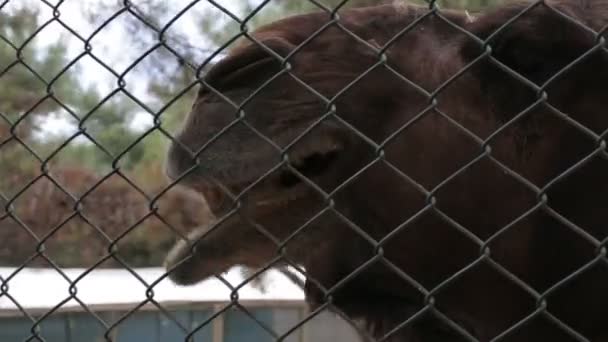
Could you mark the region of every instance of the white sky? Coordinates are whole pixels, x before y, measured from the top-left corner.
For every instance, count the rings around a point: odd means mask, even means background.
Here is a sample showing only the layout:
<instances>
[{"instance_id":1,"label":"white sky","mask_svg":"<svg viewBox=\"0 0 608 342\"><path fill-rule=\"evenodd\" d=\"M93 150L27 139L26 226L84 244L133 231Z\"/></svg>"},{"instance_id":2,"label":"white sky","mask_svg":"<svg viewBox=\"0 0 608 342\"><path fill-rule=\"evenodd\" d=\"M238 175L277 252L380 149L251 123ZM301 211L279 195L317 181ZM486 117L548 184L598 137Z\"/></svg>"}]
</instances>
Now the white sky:
<instances>
[{"instance_id":1,"label":"white sky","mask_svg":"<svg viewBox=\"0 0 608 342\"><path fill-rule=\"evenodd\" d=\"M135 60L144 50L138 51L132 46L126 46L127 41L123 38L126 34L122 26L128 13L124 13L115 19L91 40L91 44L94 54L115 70L121 72ZM192 2L197 3L176 21L168 32L186 33L190 40L188 43L197 49L209 49L208 44L200 32L195 23L208 18L215 21L222 20L228 20L228 16L222 13L207 1L177 0L164 0L165 4L171 4L170 9L161 22L163 24ZM90 13L87 9L100 4L116 4L118 0L66 0L59 6L60 20L86 39L97 29L85 18L85 13ZM94 86L105 94L115 87L117 79L90 57L85 57L76 64L84 84ZM73 58L81 54L84 50L84 44L57 22L52 22L39 33L35 41L41 43L47 42L51 43L61 39L69 46L68 58ZM39 0L12 0L0 11L0 17L21 6L35 6L41 10L40 19L42 24L53 17L52 9ZM49 134L69 134L75 131L75 127L64 117L52 116L45 120L43 125L44 129L42 136ZM127 76L127 89L141 100L150 99L146 92L146 80L141 77ZM151 116L142 110L134 119L132 127L136 129L142 129L151 124ZM246 0L218 0L218 2L234 13L242 13L239 4ZM97 25L103 22L108 16L103 12L104 17L94 18ZM134 5L141 5L146 0L133 0ZM134 68L141 75L145 75L145 70ZM46 0L55 5L59 0Z\"/></svg>"}]
</instances>

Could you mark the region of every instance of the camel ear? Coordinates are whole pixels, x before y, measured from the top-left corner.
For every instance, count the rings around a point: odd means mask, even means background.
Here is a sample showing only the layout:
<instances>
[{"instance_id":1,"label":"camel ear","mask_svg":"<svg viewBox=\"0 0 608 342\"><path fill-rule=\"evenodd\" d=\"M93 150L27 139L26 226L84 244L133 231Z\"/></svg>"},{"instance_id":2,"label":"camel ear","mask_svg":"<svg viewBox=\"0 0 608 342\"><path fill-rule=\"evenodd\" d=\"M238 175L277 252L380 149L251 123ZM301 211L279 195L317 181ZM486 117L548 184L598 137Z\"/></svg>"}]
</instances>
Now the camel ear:
<instances>
[{"instance_id":1,"label":"camel ear","mask_svg":"<svg viewBox=\"0 0 608 342\"><path fill-rule=\"evenodd\" d=\"M550 1L537 1L526 4L507 5L481 16L467 25L466 30L488 43L487 47L478 41L468 38L462 49L462 54L466 61L471 61L488 52L489 46L493 58L532 82L541 85L577 59L588 53L598 55L601 38L597 34L608 21L608 2L602 0L564 1L554 4ZM490 67L495 70L502 67L484 57L483 67L474 69L484 74L478 76L483 77Z\"/></svg>"},{"instance_id":2,"label":"camel ear","mask_svg":"<svg viewBox=\"0 0 608 342\"><path fill-rule=\"evenodd\" d=\"M266 65L270 64L276 67L280 66L280 59L288 55L297 47L284 38L276 36L271 37L263 37L254 41L249 41L242 43L233 50L229 55L214 66L205 77L206 82L213 83L234 71L248 68L252 69L263 62Z\"/></svg>"}]
</instances>

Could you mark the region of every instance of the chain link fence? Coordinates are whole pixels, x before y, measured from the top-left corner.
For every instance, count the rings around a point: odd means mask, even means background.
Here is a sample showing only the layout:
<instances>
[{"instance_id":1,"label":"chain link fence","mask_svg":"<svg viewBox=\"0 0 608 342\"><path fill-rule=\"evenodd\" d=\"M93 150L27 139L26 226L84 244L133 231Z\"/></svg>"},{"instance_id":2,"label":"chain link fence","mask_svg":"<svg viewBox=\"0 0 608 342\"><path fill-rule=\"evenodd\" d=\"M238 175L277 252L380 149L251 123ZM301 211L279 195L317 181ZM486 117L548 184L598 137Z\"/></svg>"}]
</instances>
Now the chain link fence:
<instances>
[{"instance_id":1,"label":"chain link fence","mask_svg":"<svg viewBox=\"0 0 608 342\"><path fill-rule=\"evenodd\" d=\"M11 302L31 323L28 341L46 341L40 325L73 299L104 328L103 340L114 341L113 332L140 309L151 305L184 333L186 341L195 341L195 334L230 309L243 312L276 341L286 341L317 316L329 310L349 321L365 341L608 341L607 187L606 183L608 122L603 105L608 105L603 86L608 77L604 34L608 25L608 1L538 1L508 4L478 14L445 10L433 2L418 7L400 2L359 9L346 9L347 0L334 7L312 0L318 14L282 21L254 32L247 26L271 1L261 1L246 17L239 17L217 2L207 1L241 27L238 33L198 63L183 56L166 33L197 1L192 2L165 24L158 25L128 0L89 36L82 36L62 19L63 2L40 0L54 15L21 44L0 36L14 52L12 61L1 61L0 80L16 67L26 68L46 90L24 113L0 113L0 155L16 144L36 160L38 171L24 182L8 181L18 190L0 193L3 228L27 233L32 254L10 273L0 275L0 299ZM124 95L149 114L154 124L119 153L112 152L84 127L102 104L80 114L55 94L55 81L85 56L116 77L117 86L104 100ZM276 332L239 301L240 289L277 266L298 282L300 274L307 279L302 287L311 311L283 332ZM97 268L106 263L125 269L144 286L146 299L117 318L106 320L79 299L78 284ZM127 87L126 75L158 48L170 52L197 76L160 110L154 110ZM189 285L215 275L232 293L223 305L194 328L183 324L155 298L155 288L165 280ZM157 33L154 45L121 72L98 56L91 42L96 33L124 14ZM56 270L67 282L66 299L40 315L33 315L12 296L14 279L37 259ZM52 23L60 25L83 44L83 51L52 78L40 74L22 54L30 41ZM166 170L173 181L150 193L121 169L121 160L150 134L162 134L171 144ZM19 132L31 114L44 101L52 101L78 122L78 130L49 154L41 156ZM62 231L80 231L69 223L76 219L85 223L103 246L94 263L74 279L47 253L47 245ZM145 222L152 219L167 230L165 242L149 248L168 252L174 238L180 239L167 258L167 273L151 282L139 276L135 267L120 255L121 248L138 248L147 235L129 241ZM69 172L55 170L52 161L72 140L84 137L111 160L111 170L75 190ZM196 87L201 90L179 135L162 125L166 108ZM17 206L30 189L36 189L26 202L33 218L40 212L34 200L60 203L67 216L38 218L45 231L36 231ZM170 196L179 183L203 193L212 211L177 227L167 216L182 209L200 216L207 204L193 194ZM241 283L230 283L220 274L236 264L252 268ZM72 260L88 250L63 239L55 246L74 249ZM111 208L94 218L82 209L86 206ZM6 255L21 247L7 241ZM95 191L110 185L104 196L95 197ZM122 209L130 217L111 220ZM0 2L0 13L11 2Z\"/></svg>"}]
</instances>

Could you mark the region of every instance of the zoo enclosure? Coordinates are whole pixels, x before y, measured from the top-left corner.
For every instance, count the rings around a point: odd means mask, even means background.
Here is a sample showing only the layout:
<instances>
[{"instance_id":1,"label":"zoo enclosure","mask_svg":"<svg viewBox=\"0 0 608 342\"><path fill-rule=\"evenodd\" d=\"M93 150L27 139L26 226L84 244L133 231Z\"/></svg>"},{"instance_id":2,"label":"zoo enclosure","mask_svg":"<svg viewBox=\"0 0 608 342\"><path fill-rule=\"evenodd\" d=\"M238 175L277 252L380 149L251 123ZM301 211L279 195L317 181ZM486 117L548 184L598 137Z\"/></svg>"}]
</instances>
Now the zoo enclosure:
<instances>
[{"instance_id":1,"label":"zoo enclosure","mask_svg":"<svg viewBox=\"0 0 608 342\"><path fill-rule=\"evenodd\" d=\"M0 154L4 153L3 166L10 162L15 148L29 155L38 165L37 171L28 176L16 175L8 180L6 173L3 186L12 186L11 190L1 189L0 200L3 205L1 220L16 234L26 234L30 240L30 255L13 271L0 275L0 299L11 301L20 314L31 322L29 340L44 340L45 331L40 329L46 319L58 312L62 306L61 302L46 311L32 313L11 296L11 283L27 267L39 260L65 277L71 285L66 288L66 299L77 299L78 282L92 270L107 262L128 270L138 279L137 272L120 254L120 244L131 237L147 219L159 220L174 236L182 233L160 215L158 203L171 185L163 188L152 195L123 171L121 162L151 134L161 134L168 142L175 138L161 123L166 109L195 86L202 83L203 70L233 43L231 39L214 51L207 51L208 55L200 65L174 47L167 33L171 25L199 1L193 1L166 23L160 25L146 15L132 2L126 1L91 34L87 36L81 34L65 23L61 11L65 3L40 0L38 4L52 11L52 16L23 41L16 42L8 35L1 35L0 39L14 54L14 58L1 64L0 81L18 67L25 69L43 88L42 96L29 100L27 108L19 112L0 112ZM158 110L153 109L128 88L126 80L128 73L158 49L173 55L180 64L196 71L195 80L176 92L176 96ZM152 125L117 151L112 152L86 129L86 123L95 116L96 111L115 96L125 96L153 119ZM125 68L118 70L98 56L91 43L95 35L121 16L128 16L156 34L156 41L148 50ZM78 112L56 95L55 88L62 76L82 58L89 58L115 77L118 85L88 111ZM47 246L75 219L81 220L102 242L104 249L98 260L79 276L70 278L48 253ZM29 43L50 24L61 26L84 45L82 51L53 75L42 75L23 54ZM92 177L76 194L72 191L69 177L58 181L52 160L74 140L84 137L110 161L108 170L100 177ZM139 198L138 214L132 218L119 220L127 225L111 235L106 230L112 223L95 222L83 210L87 198L93 198L96 190L116 179L131 189L104 197L106 202L93 204L101 206L128 196L119 195L131 191ZM77 130L54 148L44 154L31 147L32 139L21 130L30 125L29 121L44 102L52 102L55 110L65 111L77 124ZM32 197L27 197L28 190L36 187L40 181L49 184L67 200L63 208L68 214L54 220L43 220L42 225L48 224L43 231L35 231L20 215L20 208L32 203ZM245 37L257 44L246 29L247 23L270 2L262 0L247 16L239 17L217 2L207 1L242 28L235 37ZM150 294L141 304L153 306L184 332L192 332L192 327L184 326L154 298L153 290L157 283L140 280ZM104 319L83 303L83 310L89 313L106 332L111 332L138 311L138 307L122 314L120 318ZM328 13L327 26L339 27L358 41L363 41L340 24L339 12L348 1L340 3L335 7L328 7L314 1L310 1L320 10ZM448 22L434 2L430 2L428 14L402 29L400 36L415 28L417 23L427 17L433 16ZM384 54L389 45L380 48L369 46L378 55L378 63L374 67L386 67ZM235 307L253 317L238 300L227 301L220 311ZM523 183L528 181L497 162L498 166ZM313 89L309 89L330 107L336 99L327 99ZM0 14L7 10L12 1L6 0L0 3ZM426 94L433 105L440 91ZM465 127L453 121L454 126L469 134ZM530 11L536 6L545 6L541 1L529 6ZM374 162L387 163L380 155ZM445 87L455 80L460 74L446 82ZM298 324L304 325L309 317L305 317ZM471 35L482 46L488 45ZM487 143L474 137L483 147ZM75 246L75 255L83 251ZM598 44L602 49L604 43L598 39ZM383 145L377 145L378 151L382 151ZM289 60L281 59L286 67ZM353 225L354 229L363 234L360 229ZM489 155L486 150L480 157ZM326 116L333 116L331 109ZM142 199L148 205L141 206ZM403 181L412 181L405 176ZM256 274L244 281L252 280ZM33 199L41 194L36 192ZM311 318L318 313L310 313ZM50 197L57 202L57 197ZM451 176L456 177L460 171Z\"/></svg>"}]
</instances>

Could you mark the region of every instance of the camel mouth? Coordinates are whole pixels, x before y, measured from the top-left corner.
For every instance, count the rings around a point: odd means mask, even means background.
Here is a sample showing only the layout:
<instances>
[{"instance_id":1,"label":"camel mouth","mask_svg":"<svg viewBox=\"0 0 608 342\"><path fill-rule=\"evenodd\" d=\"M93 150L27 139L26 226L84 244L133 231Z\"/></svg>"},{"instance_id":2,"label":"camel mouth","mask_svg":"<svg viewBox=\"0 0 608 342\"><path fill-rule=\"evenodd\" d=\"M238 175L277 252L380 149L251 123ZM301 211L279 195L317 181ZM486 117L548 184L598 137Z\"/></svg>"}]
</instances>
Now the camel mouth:
<instances>
[{"instance_id":1,"label":"camel mouth","mask_svg":"<svg viewBox=\"0 0 608 342\"><path fill-rule=\"evenodd\" d=\"M316 192L310 183L318 185L322 179L334 170L343 150L343 145L332 140L322 138L310 140L303 144L296 146L288 152L289 162L261 179L255 175L248 181L242 181L248 177L240 177L238 182L231 182L228 177L220 178L209 175L195 175L189 179L187 186L202 194L215 217L223 217L232 210L244 211L248 218L272 217L279 211L305 204ZM214 220L202 226L194 228L188 235L187 239L178 241L167 255L165 261L165 267L169 272L169 278L179 285L191 285L215 275L220 274L241 261L238 256L249 244L245 243L254 237L240 239L245 245L227 247L222 237L244 234L246 223L239 220L240 215L230 216L214 233L210 228L223 219ZM241 206L236 205L234 194L241 200ZM259 165L271 169L274 165ZM259 162L251 165L264 164ZM260 166L256 171L262 171ZM204 236L211 233L209 237Z\"/></svg>"}]
</instances>

